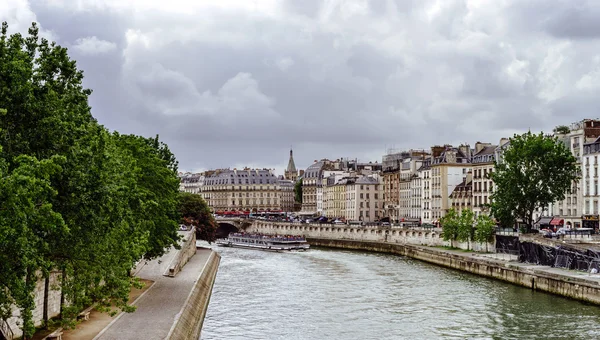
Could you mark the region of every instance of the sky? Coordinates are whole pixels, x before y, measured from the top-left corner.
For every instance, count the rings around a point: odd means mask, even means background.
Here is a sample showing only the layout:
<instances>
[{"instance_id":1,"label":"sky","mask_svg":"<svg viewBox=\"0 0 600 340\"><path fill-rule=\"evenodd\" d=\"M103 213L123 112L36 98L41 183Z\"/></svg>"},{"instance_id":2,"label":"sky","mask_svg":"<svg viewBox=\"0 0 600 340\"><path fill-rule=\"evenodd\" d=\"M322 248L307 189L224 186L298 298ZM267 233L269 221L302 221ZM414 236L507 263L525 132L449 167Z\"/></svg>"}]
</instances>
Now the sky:
<instances>
[{"instance_id":1,"label":"sky","mask_svg":"<svg viewBox=\"0 0 600 340\"><path fill-rule=\"evenodd\" d=\"M1 0L0 21L7 21L11 32L26 32L32 21L38 22L42 35L66 47L84 73L84 85L94 91L90 98L93 115L110 130L147 136L159 135L177 156L180 170L189 171L245 166L274 169L282 175L292 146L297 168L307 168L315 159L347 157L361 161L379 161L388 149L428 149L433 145L484 142L498 143L499 139L526 131L551 131L556 125L566 125L585 118L596 118L600 100L600 1L588 0L487 0L238 0L205 1L201 0Z\"/></svg>"}]
</instances>

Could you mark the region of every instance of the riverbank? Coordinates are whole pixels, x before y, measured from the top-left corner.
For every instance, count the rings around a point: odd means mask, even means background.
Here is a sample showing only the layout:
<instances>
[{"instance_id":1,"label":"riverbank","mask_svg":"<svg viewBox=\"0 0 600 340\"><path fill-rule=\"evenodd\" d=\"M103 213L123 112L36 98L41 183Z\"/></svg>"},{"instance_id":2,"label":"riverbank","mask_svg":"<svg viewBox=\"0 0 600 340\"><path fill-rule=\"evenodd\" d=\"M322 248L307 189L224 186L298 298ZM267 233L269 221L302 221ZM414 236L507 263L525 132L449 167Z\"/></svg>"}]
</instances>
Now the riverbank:
<instances>
[{"instance_id":1,"label":"riverbank","mask_svg":"<svg viewBox=\"0 0 600 340\"><path fill-rule=\"evenodd\" d=\"M589 276L587 273L560 269L547 266L540 266L510 261L481 253L468 253L433 247L394 243L328 239L322 238L306 238L311 245L323 247L362 250L401 255L437 265L507 282L521 286L595 304L600 305L600 276Z\"/></svg>"}]
</instances>

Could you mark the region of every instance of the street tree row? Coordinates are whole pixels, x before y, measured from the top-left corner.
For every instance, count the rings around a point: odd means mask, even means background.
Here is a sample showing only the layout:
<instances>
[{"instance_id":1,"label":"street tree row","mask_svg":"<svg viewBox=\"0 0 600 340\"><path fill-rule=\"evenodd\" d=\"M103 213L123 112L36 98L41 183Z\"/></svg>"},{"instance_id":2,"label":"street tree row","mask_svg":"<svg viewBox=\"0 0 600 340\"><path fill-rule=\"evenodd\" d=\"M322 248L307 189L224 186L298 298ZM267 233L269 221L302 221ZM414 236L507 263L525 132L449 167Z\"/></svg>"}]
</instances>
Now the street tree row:
<instances>
[{"instance_id":1,"label":"street tree row","mask_svg":"<svg viewBox=\"0 0 600 340\"><path fill-rule=\"evenodd\" d=\"M26 36L7 33L8 26L3 22L0 37L0 319L11 317L13 305L20 309L25 339L34 333L32 314L34 307L33 291L40 276L49 284L49 272L59 270L62 274L61 320L65 324L72 323L79 311L94 302L102 306L115 305L127 311L132 310L127 305L130 289L135 280L129 273L137 261L161 256L170 246L177 246L179 223L181 219L181 202L189 199L178 194L177 161L169 148L156 137L148 138L108 131L93 118L88 101L91 91L82 86L83 74L69 57L66 49L38 36L38 29L34 23ZM203 221L193 221L198 225L210 221L211 217L202 215ZM44 319L48 318L46 305Z\"/></svg>"}]
</instances>

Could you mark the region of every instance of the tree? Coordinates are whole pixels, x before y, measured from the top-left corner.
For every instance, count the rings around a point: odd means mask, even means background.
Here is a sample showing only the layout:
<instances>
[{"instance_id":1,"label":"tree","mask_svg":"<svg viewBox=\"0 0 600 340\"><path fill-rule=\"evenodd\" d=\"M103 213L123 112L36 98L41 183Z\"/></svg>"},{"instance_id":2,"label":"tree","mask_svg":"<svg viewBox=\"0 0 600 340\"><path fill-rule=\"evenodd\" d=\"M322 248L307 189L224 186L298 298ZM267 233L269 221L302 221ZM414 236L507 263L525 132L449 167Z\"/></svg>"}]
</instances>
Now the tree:
<instances>
[{"instance_id":1,"label":"tree","mask_svg":"<svg viewBox=\"0 0 600 340\"><path fill-rule=\"evenodd\" d=\"M486 247L486 251L488 251L488 243L492 241L495 231L495 222L488 215L482 214L477 217L475 222L475 226L474 241L481 243L485 243Z\"/></svg>"},{"instance_id":2,"label":"tree","mask_svg":"<svg viewBox=\"0 0 600 340\"><path fill-rule=\"evenodd\" d=\"M443 228L442 232L442 236L445 241L450 241L453 247L453 241L457 239L459 230L459 221L460 217L455 209L450 209L440 220L440 224Z\"/></svg>"},{"instance_id":3,"label":"tree","mask_svg":"<svg viewBox=\"0 0 600 340\"><path fill-rule=\"evenodd\" d=\"M301 177L295 184L294 189L295 197L295 201L298 203L302 203L303 199L302 194L302 186L303 180Z\"/></svg>"},{"instance_id":4,"label":"tree","mask_svg":"<svg viewBox=\"0 0 600 340\"><path fill-rule=\"evenodd\" d=\"M560 134L568 134L570 131L569 127L568 127L564 125L560 125L556 127L555 126L554 132Z\"/></svg>"},{"instance_id":5,"label":"tree","mask_svg":"<svg viewBox=\"0 0 600 340\"><path fill-rule=\"evenodd\" d=\"M209 242L210 243L216 241L216 236L217 224L208 206L204 200L200 195L183 192L180 192L178 199L178 209L180 216L180 222L189 225L193 225L196 230L197 239L201 239Z\"/></svg>"},{"instance_id":6,"label":"tree","mask_svg":"<svg viewBox=\"0 0 600 340\"><path fill-rule=\"evenodd\" d=\"M470 243L473 239L474 235L474 214L472 210L468 209L463 209L460 213L458 219L457 241L462 242L467 242L467 249L470 249Z\"/></svg>"},{"instance_id":7,"label":"tree","mask_svg":"<svg viewBox=\"0 0 600 340\"><path fill-rule=\"evenodd\" d=\"M5 260L0 256L0 284L8 291L0 296L0 314L5 314L10 303L21 308L25 338L29 337L33 329L31 314L33 306L33 290L40 274L47 279L50 271L57 269L62 271L61 315L63 323L70 324L81 310L97 300L102 307L114 304L127 312L133 309L127 305L129 292L134 281L129 275L131 269L142 257L150 259L161 255L178 241L178 191L177 162L167 146L156 137L125 136L109 132L92 117L88 101L91 90L82 87L83 74L69 57L66 49L39 37L37 26L33 24L26 38L19 34L7 35L7 24L3 22L0 37L0 172L0 253L13 255Z\"/></svg>"},{"instance_id":8,"label":"tree","mask_svg":"<svg viewBox=\"0 0 600 340\"><path fill-rule=\"evenodd\" d=\"M537 209L545 209L550 203L564 199L566 193L577 179L578 168L576 164L576 158L571 154L570 150L555 137L528 132L521 135L516 135L510 140L507 148L504 152L501 161L496 161L495 170L490 177L496 186L491 198L491 213L500 220L503 225L513 225L520 217L530 230L533 225L533 212Z\"/></svg>"}]
</instances>

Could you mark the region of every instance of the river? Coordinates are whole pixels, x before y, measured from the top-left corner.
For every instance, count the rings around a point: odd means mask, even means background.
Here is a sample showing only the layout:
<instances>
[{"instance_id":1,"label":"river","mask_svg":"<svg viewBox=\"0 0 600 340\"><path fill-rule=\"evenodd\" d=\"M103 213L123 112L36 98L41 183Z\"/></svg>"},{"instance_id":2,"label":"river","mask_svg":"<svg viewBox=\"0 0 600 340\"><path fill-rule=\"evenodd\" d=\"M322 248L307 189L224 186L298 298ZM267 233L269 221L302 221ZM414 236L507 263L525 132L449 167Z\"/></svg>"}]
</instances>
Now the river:
<instances>
[{"instance_id":1,"label":"river","mask_svg":"<svg viewBox=\"0 0 600 340\"><path fill-rule=\"evenodd\" d=\"M536 339L589 339L600 338L600 307L594 306L504 283L424 263L404 257L384 254L316 248L304 253L273 253L246 249L215 247L222 257L201 336L202 340L245 339L312 339Z\"/></svg>"}]
</instances>

